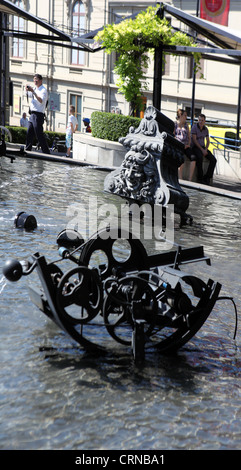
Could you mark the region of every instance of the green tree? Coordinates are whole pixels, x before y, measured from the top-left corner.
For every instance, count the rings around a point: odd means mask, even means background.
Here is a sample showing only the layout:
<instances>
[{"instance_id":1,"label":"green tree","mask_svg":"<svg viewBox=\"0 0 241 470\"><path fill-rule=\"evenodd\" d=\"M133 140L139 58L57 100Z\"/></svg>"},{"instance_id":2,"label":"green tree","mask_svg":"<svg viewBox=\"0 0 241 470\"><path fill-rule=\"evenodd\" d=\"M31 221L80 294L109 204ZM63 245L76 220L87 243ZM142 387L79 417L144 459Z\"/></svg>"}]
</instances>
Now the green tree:
<instances>
[{"instance_id":1,"label":"green tree","mask_svg":"<svg viewBox=\"0 0 241 470\"><path fill-rule=\"evenodd\" d=\"M147 90L147 79L145 72L150 61L150 56L149 52L153 52L154 48L162 45L172 45L195 46L193 39L181 32L173 30L167 19L161 19L156 13L156 7L148 7L145 11L141 11L134 19L127 19L118 24L109 24L101 31L96 35L95 40L101 43L107 54L114 52L117 54L114 70L118 77L117 83L118 91L124 94L125 98L130 104L131 114L137 109L141 110L143 90ZM193 53L194 57L197 68L198 68L201 56L197 53Z\"/></svg>"}]
</instances>

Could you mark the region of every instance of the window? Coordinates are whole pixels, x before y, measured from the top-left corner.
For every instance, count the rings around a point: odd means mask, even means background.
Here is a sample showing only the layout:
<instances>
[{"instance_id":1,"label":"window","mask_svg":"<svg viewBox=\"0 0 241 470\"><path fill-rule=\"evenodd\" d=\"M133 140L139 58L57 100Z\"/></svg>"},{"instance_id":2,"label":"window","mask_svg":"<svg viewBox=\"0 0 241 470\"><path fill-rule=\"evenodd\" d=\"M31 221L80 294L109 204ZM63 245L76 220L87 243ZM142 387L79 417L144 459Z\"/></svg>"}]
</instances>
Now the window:
<instances>
[{"instance_id":1,"label":"window","mask_svg":"<svg viewBox=\"0 0 241 470\"><path fill-rule=\"evenodd\" d=\"M190 79L193 78L194 62L194 58L192 57L186 59L186 78ZM200 68L197 72L196 74L196 78L202 78L202 77L204 73L204 59L201 59L200 62Z\"/></svg>"},{"instance_id":2,"label":"window","mask_svg":"<svg viewBox=\"0 0 241 470\"><path fill-rule=\"evenodd\" d=\"M20 118L21 116L22 104L22 88L20 84L18 83L13 83L12 97L11 116L13 116L17 118Z\"/></svg>"},{"instance_id":3,"label":"window","mask_svg":"<svg viewBox=\"0 0 241 470\"><path fill-rule=\"evenodd\" d=\"M77 118L78 122L78 130L81 131L82 127L82 97L83 96L79 95L70 94L70 103L68 104L75 106L75 117Z\"/></svg>"},{"instance_id":4,"label":"window","mask_svg":"<svg viewBox=\"0 0 241 470\"><path fill-rule=\"evenodd\" d=\"M195 107L194 110L194 118L196 118L196 120L201 113L202 113L202 108L199 108ZM186 108L184 105L184 109L186 110L188 119L192 118L191 117L191 108L190 106L186 106Z\"/></svg>"},{"instance_id":5,"label":"window","mask_svg":"<svg viewBox=\"0 0 241 470\"><path fill-rule=\"evenodd\" d=\"M164 66L163 70L162 75L170 75L170 55L166 55L164 59L165 60L164 65Z\"/></svg>"},{"instance_id":6,"label":"window","mask_svg":"<svg viewBox=\"0 0 241 470\"><path fill-rule=\"evenodd\" d=\"M142 110L137 110L135 113L135 117L138 117L142 119L144 118L144 113L146 109L147 99L145 96L142 96Z\"/></svg>"},{"instance_id":7,"label":"window","mask_svg":"<svg viewBox=\"0 0 241 470\"><path fill-rule=\"evenodd\" d=\"M170 55L168 54L163 54L163 67L162 76L169 75L170 75ZM170 26L171 24L171 17L168 17L166 18Z\"/></svg>"},{"instance_id":8,"label":"window","mask_svg":"<svg viewBox=\"0 0 241 470\"><path fill-rule=\"evenodd\" d=\"M23 58L23 39L17 37L13 37L12 44L12 56L14 57ZM24 31L24 19L18 16L13 16L12 19L12 29L16 32L20 32ZM23 10L24 9L22 0L16 0L15 3L16 6Z\"/></svg>"},{"instance_id":9,"label":"window","mask_svg":"<svg viewBox=\"0 0 241 470\"><path fill-rule=\"evenodd\" d=\"M72 34L75 36L79 36L85 33L85 8L82 2L77 0L74 4L72 12ZM83 65L84 63L84 52L80 47L77 49L73 49L72 52L71 63L74 65ZM74 46L78 46L78 44L74 43L73 44Z\"/></svg>"},{"instance_id":10,"label":"window","mask_svg":"<svg viewBox=\"0 0 241 470\"><path fill-rule=\"evenodd\" d=\"M194 78L193 77L194 65L194 60L193 56L191 57L187 57L186 59L186 63L185 78L190 79ZM196 78L202 78L204 74L204 59L201 59L200 62L200 68L196 74ZM191 37L195 38L195 31L191 30L193 29L188 28L187 34L189 34L192 36ZM202 40L203 40L202 36L198 35L196 39L200 39L200 44L196 44L202 46Z\"/></svg>"}]
</instances>

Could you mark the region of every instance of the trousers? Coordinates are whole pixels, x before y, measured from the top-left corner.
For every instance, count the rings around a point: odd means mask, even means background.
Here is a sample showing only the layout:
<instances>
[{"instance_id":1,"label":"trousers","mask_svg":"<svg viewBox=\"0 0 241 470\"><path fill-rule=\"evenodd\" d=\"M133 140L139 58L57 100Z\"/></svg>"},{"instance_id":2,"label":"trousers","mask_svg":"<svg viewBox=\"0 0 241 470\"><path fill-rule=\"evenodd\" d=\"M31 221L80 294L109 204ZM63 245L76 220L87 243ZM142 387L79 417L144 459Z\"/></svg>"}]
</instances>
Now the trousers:
<instances>
[{"instance_id":1,"label":"trousers","mask_svg":"<svg viewBox=\"0 0 241 470\"><path fill-rule=\"evenodd\" d=\"M43 130L44 119L44 115L43 113L35 112L36 111L32 112L29 119L28 124L26 139L26 150L31 150L34 136L36 136L37 139L41 147L43 153L50 154L50 152Z\"/></svg>"},{"instance_id":2,"label":"trousers","mask_svg":"<svg viewBox=\"0 0 241 470\"><path fill-rule=\"evenodd\" d=\"M214 155L208 150L208 152L206 156L205 156L209 161L209 165L207 171L205 175L203 175L203 169L202 165L203 161L203 154L201 150L196 146L193 146L192 151L192 152L196 157L197 178L200 181L204 178L212 179L214 171L217 161Z\"/></svg>"}]
</instances>

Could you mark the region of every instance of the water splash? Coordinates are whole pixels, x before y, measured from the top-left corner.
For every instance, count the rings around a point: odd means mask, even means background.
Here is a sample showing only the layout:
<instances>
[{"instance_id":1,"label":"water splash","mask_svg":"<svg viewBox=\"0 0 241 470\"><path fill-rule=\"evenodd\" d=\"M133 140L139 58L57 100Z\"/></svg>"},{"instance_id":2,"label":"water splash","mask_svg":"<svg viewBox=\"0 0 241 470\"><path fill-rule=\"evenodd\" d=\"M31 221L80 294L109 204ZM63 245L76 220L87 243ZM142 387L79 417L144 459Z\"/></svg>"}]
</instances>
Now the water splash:
<instances>
[{"instance_id":1,"label":"water splash","mask_svg":"<svg viewBox=\"0 0 241 470\"><path fill-rule=\"evenodd\" d=\"M6 280L5 276L2 276L0 279L0 294L1 294L7 284L7 280Z\"/></svg>"}]
</instances>

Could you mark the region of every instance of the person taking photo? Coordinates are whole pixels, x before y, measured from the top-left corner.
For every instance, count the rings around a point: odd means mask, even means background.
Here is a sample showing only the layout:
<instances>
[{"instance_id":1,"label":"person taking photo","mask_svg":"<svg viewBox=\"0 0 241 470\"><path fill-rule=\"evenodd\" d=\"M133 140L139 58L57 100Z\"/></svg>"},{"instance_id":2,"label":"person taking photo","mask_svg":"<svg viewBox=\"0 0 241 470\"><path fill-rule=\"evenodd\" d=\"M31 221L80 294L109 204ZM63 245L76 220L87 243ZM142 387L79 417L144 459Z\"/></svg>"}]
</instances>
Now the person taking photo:
<instances>
[{"instance_id":1,"label":"person taking photo","mask_svg":"<svg viewBox=\"0 0 241 470\"><path fill-rule=\"evenodd\" d=\"M25 149L28 151L31 151L34 137L35 136L44 154L51 154L43 131L44 117L46 105L48 98L48 94L46 89L42 83L42 76L39 74L35 74L33 79L34 83L34 87L27 85L25 87L28 98L31 98L30 109L29 108L30 116L28 123L27 133L26 138L26 145Z\"/></svg>"}]
</instances>

